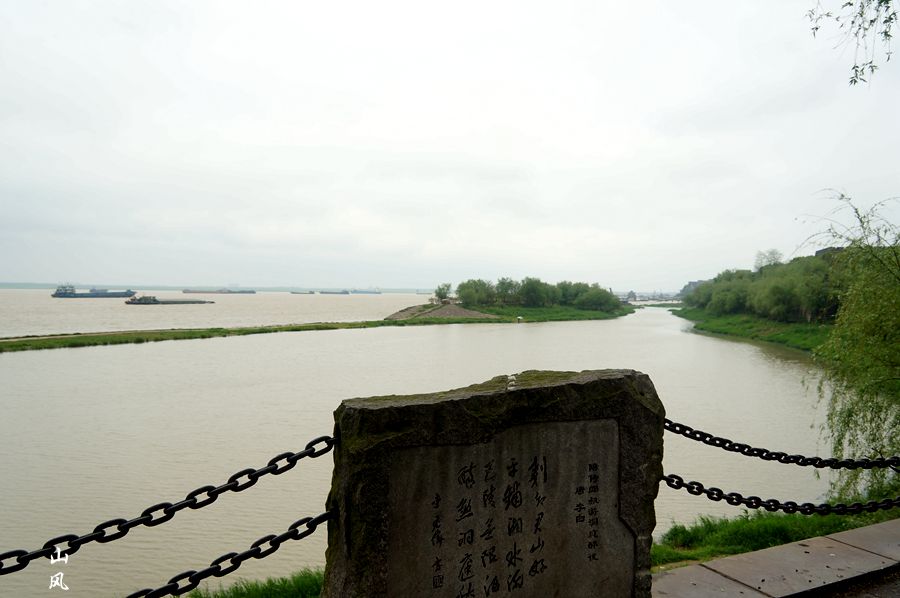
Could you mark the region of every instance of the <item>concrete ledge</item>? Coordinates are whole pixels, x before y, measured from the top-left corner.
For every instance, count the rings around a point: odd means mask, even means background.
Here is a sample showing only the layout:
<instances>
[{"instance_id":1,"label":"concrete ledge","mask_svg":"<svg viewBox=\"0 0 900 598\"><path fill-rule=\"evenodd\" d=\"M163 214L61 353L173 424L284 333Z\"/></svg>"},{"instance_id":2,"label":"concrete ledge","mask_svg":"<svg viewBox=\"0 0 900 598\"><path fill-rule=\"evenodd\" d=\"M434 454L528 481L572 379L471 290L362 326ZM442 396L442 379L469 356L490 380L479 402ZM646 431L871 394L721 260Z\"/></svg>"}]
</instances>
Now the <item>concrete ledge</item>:
<instances>
[{"instance_id":1,"label":"concrete ledge","mask_svg":"<svg viewBox=\"0 0 900 598\"><path fill-rule=\"evenodd\" d=\"M655 575L653 579L652 595L656 597L757 596L777 597L794 596L845 584L849 581L881 572L900 566L900 518L891 521L828 536L814 538L750 553L732 556Z\"/></svg>"}]
</instances>

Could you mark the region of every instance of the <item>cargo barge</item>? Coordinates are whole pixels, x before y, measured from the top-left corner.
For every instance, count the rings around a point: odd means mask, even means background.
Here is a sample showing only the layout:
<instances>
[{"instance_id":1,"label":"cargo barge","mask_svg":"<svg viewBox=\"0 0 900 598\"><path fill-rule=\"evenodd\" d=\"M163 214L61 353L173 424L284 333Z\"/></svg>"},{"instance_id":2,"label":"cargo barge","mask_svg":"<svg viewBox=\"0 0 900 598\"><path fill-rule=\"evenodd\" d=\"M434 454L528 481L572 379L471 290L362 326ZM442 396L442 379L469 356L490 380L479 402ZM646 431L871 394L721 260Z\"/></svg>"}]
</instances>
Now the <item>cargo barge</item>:
<instances>
[{"instance_id":1,"label":"cargo barge","mask_svg":"<svg viewBox=\"0 0 900 598\"><path fill-rule=\"evenodd\" d=\"M199 304L213 304L213 301L203 300L194 300L190 299L178 300L161 300L154 296L145 295L140 297L133 297L124 302L129 305L176 305Z\"/></svg>"},{"instance_id":2,"label":"cargo barge","mask_svg":"<svg viewBox=\"0 0 900 598\"><path fill-rule=\"evenodd\" d=\"M106 289L93 288L86 292L77 292L73 285L60 285L51 296L57 298L119 298L132 297L137 293L129 289L125 291L110 291Z\"/></svg>"}]
</instances>

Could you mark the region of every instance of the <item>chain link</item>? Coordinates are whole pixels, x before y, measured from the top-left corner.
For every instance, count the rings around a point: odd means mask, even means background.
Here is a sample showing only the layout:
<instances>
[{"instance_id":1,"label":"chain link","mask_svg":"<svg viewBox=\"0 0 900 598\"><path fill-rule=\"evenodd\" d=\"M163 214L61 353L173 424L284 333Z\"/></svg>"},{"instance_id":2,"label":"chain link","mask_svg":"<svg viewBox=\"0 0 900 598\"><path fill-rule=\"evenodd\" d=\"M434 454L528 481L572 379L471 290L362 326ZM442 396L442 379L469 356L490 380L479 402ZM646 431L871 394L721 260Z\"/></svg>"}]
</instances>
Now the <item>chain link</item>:
<instances>
[{"instance_id":1,"label":"chain link","mask_svg":"<svg viewBox=\"0 0 900 598\"><path fill-rule=\"evenodd\" d=\"M264 475L279 475L293 468L299 460L307 457L316 458L327 453L333 448L335 441L334 437L322 436L309 441L303 451L282 453L270 459L266 466L256 469L244 469L231 476L225 484L218 486L204 486L188 493L184 499L176 503L162 502L145 509L140 516L130 520L122 519L113 519L97 525L92 531L81 536L70 534L57 537L47 541L42 548L33 551L17 550L0 553L0 576L16 572L26 568L30 562L40 558L49 558L56 551L56 546L60 546L60 553L71 555L78 551L80 547L91 542L106 543L122 538L132 529L140 526L153 527L169 521L180 511L186 508L198 509L213 503L224 492L240 492L252 486Z\"/></svg>"},{"instance_id":2,"label":"chain link","mask_svg":"<svg viewBox=\"0 0 900 598\"><path fill-rule=\"evenodd\" d=\"M896 471L900 471L900 456L880 457L873 459L864 458L856 460L814 457L807 457L796 454L792 455L782 452L770 451L764 448L756 448L746 444L734 442L728 439L714 436L706 432L670 420L666 418L663 425L666 430L693 440L731 452L739 453L746 456L759 458L763 460L802 466L812 466L816 468L847 469L858 469L891 468Z\"/></svg>"},{"instance_id":3,"label":"chain link","mask_svg":"<svg viewBox=\"0 0 900 598\"><path fill-rule=\"evenodd\" d=\"M662 480L672 489L684 489L689 493L696 496L705 494L708 499L716 502L724 500L729 504L735 506L744 506L754 509L763 508L769 512L781 511L785 513L799 513L803 515L826 515L830 514L843 515L852 515L864 512L875 512L879 510L887 510L900 507L900 497L878 501L869 501L865 503L855 502L849 505L842 503L833 504L823 503L817 505L812 503L805 503L799 504L793 501L781 502L775 499L764 500L756 496L745 497L741 494L736 492L725 493L722 489L714 487L706 488L702 483L695 481L685 482L682 477L674 474L663 475Z\"/></svg>"},{"instance_id":4,"label":"chain link","mask_svg":"<svg viewBox=\"0 0 900 598\"><path fill-rule=\"evenodd\" d=\"M305 517L291 524L286 532L278 535L272 534L263 537L254 542L249 550L239 553L231 552L221 556L211 562L210 566L199 571L189 570L172 577L167 583L155 589L146 588L130 594L127 598L159 598L170 595L179 596L197 588L202 580L212 576L222 577L238 569L244 561L251 559L262 559L276 552L285 541L292 540L300 540L314 533L319 525L333 518L333 512L325 512L316 517ZM222 567L227 562L228 566Z\"/></svg>"}]
</instances>

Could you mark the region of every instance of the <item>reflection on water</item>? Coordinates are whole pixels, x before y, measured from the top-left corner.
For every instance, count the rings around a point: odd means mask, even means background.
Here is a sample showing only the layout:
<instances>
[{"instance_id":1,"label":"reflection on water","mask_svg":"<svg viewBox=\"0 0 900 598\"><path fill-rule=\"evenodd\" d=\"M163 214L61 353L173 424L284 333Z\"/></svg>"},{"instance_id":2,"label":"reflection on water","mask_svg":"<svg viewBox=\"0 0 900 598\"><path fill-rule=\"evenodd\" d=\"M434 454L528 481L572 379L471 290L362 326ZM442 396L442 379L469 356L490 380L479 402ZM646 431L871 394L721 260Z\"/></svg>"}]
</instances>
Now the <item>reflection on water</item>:
<instances>
[{"instance_id":1,"label":"reflection on water","mask_svg":"<svg viewBox=\"0 0 900 598\"><path fill-rule=\"evenodd\" d=\"M0 551L41 546L50 536L90 531L98 523L114 517L134 517L152 503L177 500L198 486L223 483L235 470L263 466L275 453L302 449L310 438L332 432L332 412L345 397L441 391L528 369L573 370L628 367L650 374L671 419L741 442L792 453L820 454L815 394L801 382L816 372L803 354L688 333L689 324L660 309L649 308L613 321L499 325L487 324L292 333L0 355L4 392L0 400L0 503ZM124 595L143 587L156 587L180 571L202 568L222 553L245 550L260 536L283 531L297 518L322 512L330 480L332 455L305 461L281 477L267 476L241 494L228 493L206 509L182 512L162 527L134 529L126 538L106 545L91 544L71 557L64 573L70 596ZM807 469L763 462L666 435L664 470L730 491L801 501L820 499L828 484ZM324 564L325 530L305 540L286 544L273 557L246 562L238 573L223 580L285 575L305 565ZM662 487L656 505L659 531L703 513L736 515L737 509ZM43 596L55 566L40 560L21 573L0 577L1 596Z\"/></svg>"}]
</instances>

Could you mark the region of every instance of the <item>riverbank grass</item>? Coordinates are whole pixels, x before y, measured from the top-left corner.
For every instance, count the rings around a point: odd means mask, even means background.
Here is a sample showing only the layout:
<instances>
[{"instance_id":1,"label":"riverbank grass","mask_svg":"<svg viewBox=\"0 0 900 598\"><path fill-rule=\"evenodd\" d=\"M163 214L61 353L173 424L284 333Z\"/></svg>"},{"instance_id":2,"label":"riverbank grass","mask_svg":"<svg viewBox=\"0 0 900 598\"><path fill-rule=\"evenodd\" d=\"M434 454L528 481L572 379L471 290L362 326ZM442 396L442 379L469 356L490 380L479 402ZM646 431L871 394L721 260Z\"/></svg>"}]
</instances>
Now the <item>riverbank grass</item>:
<instances>
[{"instance_id":1,"label":"riverbank grass","mask_svg":"<svg viewBox=\"0 0 900 598\"><path fill-rule=\"evenodd\" d=\"M692 525L675 524L659 541L652 546L651 559L653 566L685 561L703 561L724 556L754 551L811 538L835 533L896 518L900 514L887 511L882 511L851 516L846 515L808 516L796 514L789 515L762 511L756 511L729 518L722 517L700 516Z\"/></svg>"},{"instance_id":2,"label":"riverbank grass","mask_svg":"<svg viewBox=\"0 0 900 598\"><path fill-rule=\"evenodd\" d=\"M473 310L497 316L501 319L493 322L502 321L517 321L520 316L524 322L571 321L612 319L633 313L635 308L628 305L623 305L618 309L612 312L580 309L570 306L555 305L547 307L497 306L488 307L484 306L472 307Z\"/></svg>"},{"instance_id":3,"label":"riverbank grass","mask_svg":"<svg viewBox=\"0 0 900 598\"><path fill-rule=\"evenodd\" d=\"M710 314L703 309L693 308L670 309L674 315L690 320L695 323L695 329L700 331L777 343L793 348L810 351L822 344L827 338L834 325L826 324L787 323L770 320L747 314L722 315L718 316Z\"/></svg>"},{"instance_id":4,"label":"riverbank grass","mask_svg":"<svg viewBox=\"0 0 900 598\"><path fill-rule=\"evenodd\" d=\"M264 581L255 581L241 580L231 586L216 590L195 590L188 594L188 598L319 598L323 588L324 573L323 569L304 569L286 578L271 578Z\"/></svg>"}]
</instances>

